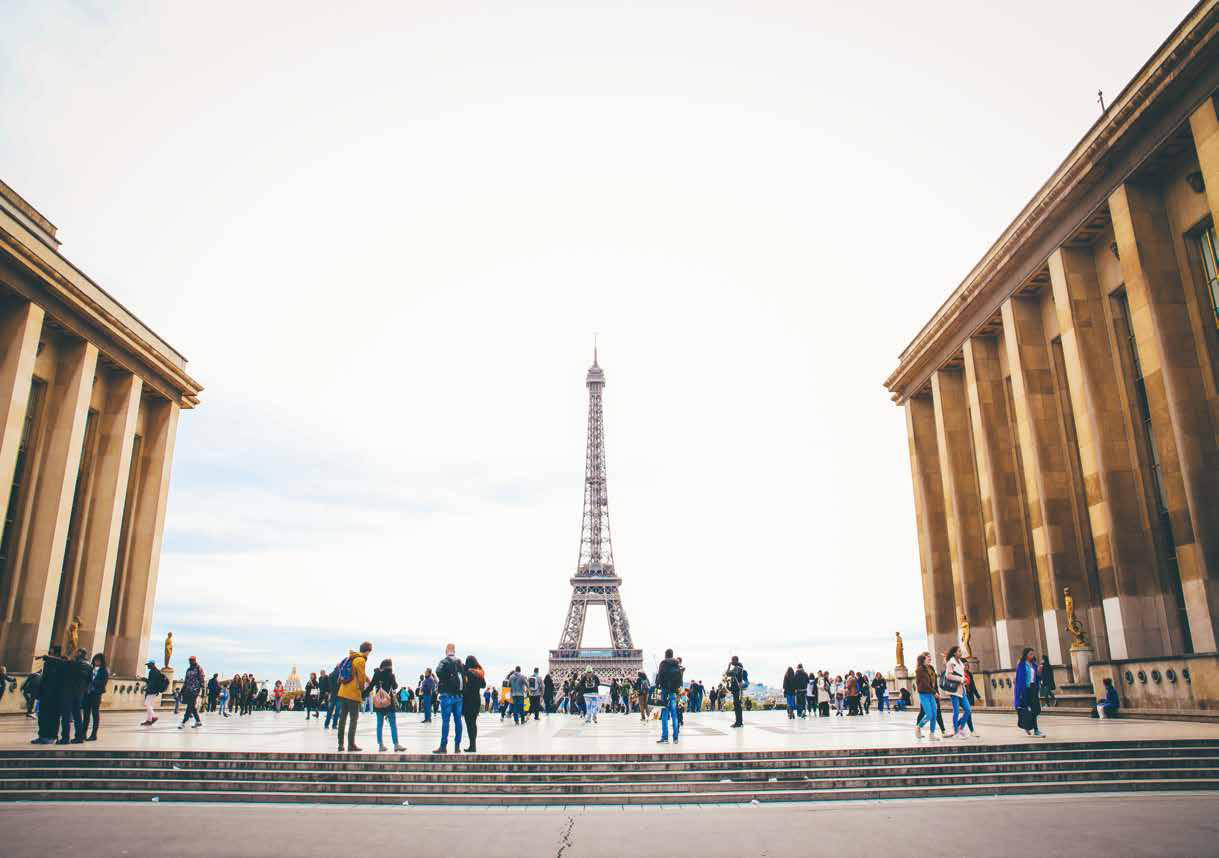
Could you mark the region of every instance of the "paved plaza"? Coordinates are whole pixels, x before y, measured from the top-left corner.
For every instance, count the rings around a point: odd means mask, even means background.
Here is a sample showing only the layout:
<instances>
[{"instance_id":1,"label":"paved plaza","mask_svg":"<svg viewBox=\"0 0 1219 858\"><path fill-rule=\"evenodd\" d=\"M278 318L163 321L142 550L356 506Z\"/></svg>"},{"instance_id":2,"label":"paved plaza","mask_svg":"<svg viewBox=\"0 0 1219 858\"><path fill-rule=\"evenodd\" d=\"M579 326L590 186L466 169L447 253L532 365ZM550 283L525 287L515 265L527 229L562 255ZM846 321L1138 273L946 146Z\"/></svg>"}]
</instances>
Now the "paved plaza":
<instances>
[{"instance_id":1,"label":"paved plaza","mask_svg":"<svg viewBox=\"0 0 1219 858\"><path fill-rule=\"evenodd\" d=\"M624 810L538 808L461 810L402 808L131 804L49 804L0 806L0 851L9 858L40 858L86 851L90 858L161 856L329 855L500 856L545 855L560 858L621 858L625 856L715 856L831 855L840 858L919 854L928 850L951 855L1034 855L1038 858L1078 858L1082 855L1125 856L1205 856L1219 853L1215 794L1181 793L996 798L751 806L681 809L647 806Z\"/></svg>"},{"instance_id":2,"label":"paved plaza","mask_svg":"<svg viewBox=\"0 0 1219 858\"><path fill-rule=\"evenodd\" d=\"M731 729L731 712L686 713L679 745L657 745L661 726L655 720L644 724L637 715L601 714L598 724L586 724L577 717L556 714L519 726L488 712L479 717L478 748L483 754L573 754L742 751L904 747L919 744L914 735L914 712L790 720L780 711L746 713L744 729ZM178 730L179 720L167 709L152 728L139 728L143 712L103 712L99 741L69 748L89 751L123 749L333 753L337 744L336 731L323 731L320 718L308 721L298 712L258 712L242 717L205 714L203 728ZM1219 739L1219 724L1125 719L1099 720L1082 717L1043 718L1042 727L1050 741ZM952 741L1035 744L1046 740L1032 739L1016 727L1015 714L974 713L980 739ZM440 732L439 717L424 725L418 713L398 713L399 739L410 754L426 753L437 746ZM0 748L26 748L34 733L34 721L18 717L0 719ZM357 743L366 754L376 751L375 714L360 714ZM385 742L391 745L387 724Z\"/></svg>"}]
</instances>

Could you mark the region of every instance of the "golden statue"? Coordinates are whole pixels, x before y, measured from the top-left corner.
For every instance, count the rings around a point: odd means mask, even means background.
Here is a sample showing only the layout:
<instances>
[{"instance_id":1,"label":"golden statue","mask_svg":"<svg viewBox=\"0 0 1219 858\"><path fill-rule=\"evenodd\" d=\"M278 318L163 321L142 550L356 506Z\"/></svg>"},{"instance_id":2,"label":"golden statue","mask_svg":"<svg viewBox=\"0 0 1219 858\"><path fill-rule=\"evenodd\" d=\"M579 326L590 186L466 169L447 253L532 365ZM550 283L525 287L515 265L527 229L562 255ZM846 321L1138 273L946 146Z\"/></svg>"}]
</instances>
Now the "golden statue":
<instances>
[{"instance_id":1,"label":"golden statue","mask_svg":"<svg viewBox=\"0 0 1219 858\"><path fill-rule=\"evenodd\" d=\"M173 632L168 632L164 645L164 667L169 667L173 649Z\"/></svg>"},{"instance_id":2,"label":"golden statue","mask_svg":"<svg viewBox=\"0 0 1219 858\"><path fill-rule=\"evenodd\" d=\"M66 646L65 655L71 658L75 657L75 654L79 647L79 632L81 624L80 618L76 616L69 625L66 638Z\"/></svg>"},{"instance_id":3,"label":"golden statue","mask_svg":"<svg viewBox=\"0 0 1219 858\"><path fill-rule=\"evenodd\" d=\"M900 632L896 632L896 663L897 667L904 668L906 667L904 660L904 644Z\"/></svg>"},{"instance_id":4,"label":"golden statue","mask_svg":"<svg viewBox=\"0 0 1219 858\"><path fill-rule=\"evenodd\" d=\"M1073 597L1071 593L1070 587L1064 587L1064 607L1066 614L1066 629L1072 638L1071 649L1089 649L1090 645L1082 622L1076 617Z\"/></svg>"},{"instance_id":5,"label":"golden statue","mask_svg":"<svg viewBox=\"0 0 1219 858\"><path fill-rule=\"evenodd\" d=\"M962 653L965 658L972 658L972 653L970 643L971 634L969 621L964 611L962 611L960 617L960 637Z\"/></svg>"}]
</instances>

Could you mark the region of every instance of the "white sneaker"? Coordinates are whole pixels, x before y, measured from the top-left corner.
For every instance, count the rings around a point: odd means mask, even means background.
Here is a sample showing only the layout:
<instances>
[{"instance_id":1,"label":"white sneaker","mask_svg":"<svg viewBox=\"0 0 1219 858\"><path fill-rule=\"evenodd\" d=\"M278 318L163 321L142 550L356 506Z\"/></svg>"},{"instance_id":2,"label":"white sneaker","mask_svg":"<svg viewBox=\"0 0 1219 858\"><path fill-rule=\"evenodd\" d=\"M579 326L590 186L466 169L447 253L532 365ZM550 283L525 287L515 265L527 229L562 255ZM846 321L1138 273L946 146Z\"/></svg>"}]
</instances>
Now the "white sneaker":
<instances>
[{"instance_id":1,"label":"white sneaker","mask_svg":"<svg viewBox=\"0 0 1219 858\"><path fill-rule=\"evenodd\" d=\"M923 737L923 732L921 727L916 727L916 738L921 740Z\"/></svg>"},{"instance_id":2,"label":"white sneaker","mask_svg":"<svg viewBox=\"0 0 1219 858\"><path fill-rule=\"evenodd\" d=\"M942 736L938 735L934 731L930 733L930 741L941 741L943 740Z\"/></svg>"}]
</instances>

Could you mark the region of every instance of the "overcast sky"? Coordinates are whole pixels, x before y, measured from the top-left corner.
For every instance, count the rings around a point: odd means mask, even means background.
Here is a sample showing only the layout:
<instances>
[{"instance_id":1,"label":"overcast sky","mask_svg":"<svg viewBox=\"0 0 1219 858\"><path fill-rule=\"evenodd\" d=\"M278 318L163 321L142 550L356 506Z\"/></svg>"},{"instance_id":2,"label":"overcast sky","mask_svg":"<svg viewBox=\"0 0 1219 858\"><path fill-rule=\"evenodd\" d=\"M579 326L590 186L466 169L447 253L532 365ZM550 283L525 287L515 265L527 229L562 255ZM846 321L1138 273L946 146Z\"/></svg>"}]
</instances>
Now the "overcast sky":
<instances>
[{"instance_id":1,"label":"overcast sky","mask_svg":"<svg viewBox=\"0 0 1219 858\"><path fill-rule=\"evenodd\" d=\"M153 650L172 627L180 657L195 653L209 672L251 670L267 678L332 664L365 637L408 672L433 662L448 639L498 672L541 664L559 638L579 545L586 408L585 372L599 331L615 556L635 640L651 666L666 645L685 655L689 678L715 679L735 651L756 680L777 684L786 665L891 669L893 631L903 630L910 664L925 636L904 416L881 387L898 354L1098 116L1097 89L1114 97L1193 5L1182 0L995 3L111 3L5 0L0 36L0 176L59 226L63 252L190 359L190 371L205 385L201 407L181 418L157 598ZM607 642L603 618L585 643Z\"/></svg>"}]
</instances>

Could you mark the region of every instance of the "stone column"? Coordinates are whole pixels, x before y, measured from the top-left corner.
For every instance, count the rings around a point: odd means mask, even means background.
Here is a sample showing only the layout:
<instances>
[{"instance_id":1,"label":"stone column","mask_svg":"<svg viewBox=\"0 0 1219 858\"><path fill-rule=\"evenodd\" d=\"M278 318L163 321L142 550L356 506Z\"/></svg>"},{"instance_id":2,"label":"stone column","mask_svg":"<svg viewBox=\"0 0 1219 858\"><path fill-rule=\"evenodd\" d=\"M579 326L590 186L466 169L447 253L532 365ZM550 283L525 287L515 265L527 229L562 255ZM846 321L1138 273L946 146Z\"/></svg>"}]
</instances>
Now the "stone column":
<instances>
[{"instance_id":1,"label":"stone column","mask_svg":"<svg viewBox=\"0 0 1219 858\"><path fill-rule=\"evenodd\" d=\"M1069 641L1058 611L1064 587L1070 586L1077 604L1085 609L1100 604L1091 593L1082 564L1071 496L1073 488L1055 389L1052 364L1036 298L1013 296L1004 302L1001 309L1016 418L1017 434L1025 476L1026 501L1041 596L1047 653L1054 665L1063 665Z\"/></svg>"},{"instance_id":2,"label":"stone column","mask_svg":"<svg viewBox=\"0 0 1219 858\"><path fill-rule=\"evenodd\" d=\"M65 339L61 342L54 380L49 390L48 419L40 444L41 450L28 526L28 539L15 585L17 589L11 617L7 617L4 642L5 662L10 670L25 671L35 669L35 656L44 653L49 646L84 433L98 353L94 345L82 341L72 342Z\"/></svg>"},{"instance_id":3,"label":"stone column","mask_svg":"<svg viewBox=\"0 0 1219 858\"><path fill-rule=\"evenodd\" d=\"M0 433L0 499L0 524L6 519L15 466L24 426L31 387L34 364L44 316L42 308L27 301L19 301L4 310L3 318L0 322L0 346L3 356L0 360Z\"/></svg>"},{"instance_id":4,"label":"stone column","mask_svg":"<svg viewBox=\"0 0 1219 858\"><path fill-rule=\"evenodd\" d=\"M910 397L905 406L913 483L926 623L930 651L945 650L957 637L951 569L933 403L928 395Z\"/></svg>"},{"instance_id":5,"label":"stone column","mask_svg":"<svg viewBox=\"0 0 1219 858\"><path fill-rule=\"evenodd\" d=\"M136 675L147 657L160 556L173 450L180 407L168 401L144 399L143 406L146 410L145 428L141 450L143 461L137 472L140 483L134 490L136 508L130 526L128 563L125 571L126 583L121 597L124 601L119 610L119 628L109 630L114 670L118 675Z\"/></svg>"},{"instance_id":6,"label":"stone column","mask_svg":"<svg viewBox=\"0 0 1219 858\"><path fill-rule=\"evenodd\" d=\"M959 625L961 611L965 612L971 627L970 652L978 660L983 671L995 670L998 664L994 623L994 605L987 554L965 386L964 374L961 370L940 369L932 375L933 399L944 496L950 558Z\"/></svg>"},{"instance_id":7,"label":"stone column","mask_svg":"<svg viewBox=\"0 0 1219 858\"><path fill-rule=\"evenodd\" d=\"M1137 449L1130 436L1131 416L1127 413L1121 359L1114 354L1105 308L1106 297L1102 293L1090 248L1062 248L1050 256L1049 267L1067 377L1105 618L1104 628L1087 629L1097 645L1107 642L1110 658L1119 659L1160 656L1171 653L1169 630L1173 608L1167 606L1157 570L1159 565L1138 464Z\"/></svg>"},{"instance_id":8,"label":"stone column","mask_svg":"<svg viewBox=\"0 0 1219 858\"><path fill-rule=\"evenodd\" d=\"M1109 204L1130 313L1152 417L1153 434L1160 465L1161 491L1169 514L1194 651L1201 652L1216 650L1215 616L1219 616L1219 493L1219 449L1215 423L1208 409L1198 405L1206 401L1206 393L1180 271L1174 253L1172 231L1161 199L1153 191L1128 183L1111 194Z\"/></svg>"},{"instance_id":9,"label":"stone column","mask_svg":"<svg viewBox=\"0 0 1219 858\"><path fill-rule=\"evenodd\" d=\"M997 339L990 337L972 337L964 343L964 363L977 470L992 592L995 596L995 620L998 667L1004 670L1012 669L1025 645L1041 648L1032 556L1028 542L1011 430Z\"/></svg>"},{"instance_id":10,"label":"stone column","mask_svg":"<svg viewBox=\"0 0 1219 858\"><path fill-rule=\"evenodd\" d=\"M1190 117L1190 124L1197 155L1204 181L1207 198L1215 223L1219 225L1219 120L1213 98L1207 98L1203 103Z\"/></svg>"},{"instance_id":11,"label":"stone column","mask_svg":"<svg viewBox=\"0 0 1219 858\"><path fill-rule=\"evenodd\" d=\"M121 371L114 373L102 413L98 417L97 455L94 466L94 497L87 511L81 546L81 579L75 613L81 618L80 645L92 654L105 649L108 619L130 467L130 459L143 382L131 373Z\"/></svg>"}]
</instances>

